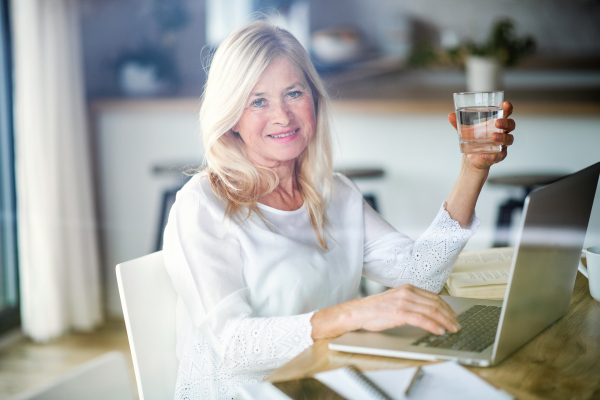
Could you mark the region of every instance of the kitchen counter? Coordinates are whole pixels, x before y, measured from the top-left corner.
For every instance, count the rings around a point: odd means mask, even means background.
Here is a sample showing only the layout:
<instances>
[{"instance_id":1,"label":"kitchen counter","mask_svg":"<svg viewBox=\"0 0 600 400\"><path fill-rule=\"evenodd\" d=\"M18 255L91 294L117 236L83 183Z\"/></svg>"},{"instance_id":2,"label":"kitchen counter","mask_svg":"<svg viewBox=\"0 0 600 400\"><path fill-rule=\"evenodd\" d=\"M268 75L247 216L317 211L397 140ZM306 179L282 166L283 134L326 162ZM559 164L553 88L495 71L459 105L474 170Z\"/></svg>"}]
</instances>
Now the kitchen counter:
<instances>
[{"instance_id":1,"label":"kitchen counter","mask_svg":"<svg viewBox=\"0 0 600 400\"><path fill-rule=\"evenodd\" d=\"M423 111L434 112L453 109L452 93L465 91L466 85L465 74L459 70L404 70L398 67L389 66L370 69L364 69L333 74L322 73L322 77L336 106L349 111L357 111L366 106L371 113L380 110L387 112L416 112ZM558 71L536 70L509 70L504 73L505 98L513 103L520 113L537 114L600 114L600 71Z\"/></svg>"},{"instance_id":2,"label":"kitchen counter","mask_svg":"<svg viewBox=\"0 0 600 400\"><path fill-rule=\"evenodd\" d=\"M464 72L457 70L443 70L425 71L403 70L396 66L380 66L376 68L370 68L334 73L322 72L322 78L332 99L333 111L345 112L392 113L430 113L451 112L453 108L452 93L464 91L466 86ZM553 115L600 115L600 71L580 71L510 70L505 73L505 98L513 103L518 114ZM189 98L127 99L98 99L91 102L91 109L94 114L105 111L142 112L167 111L199 112L199 98Z\"/></svg>"}]
</instances>

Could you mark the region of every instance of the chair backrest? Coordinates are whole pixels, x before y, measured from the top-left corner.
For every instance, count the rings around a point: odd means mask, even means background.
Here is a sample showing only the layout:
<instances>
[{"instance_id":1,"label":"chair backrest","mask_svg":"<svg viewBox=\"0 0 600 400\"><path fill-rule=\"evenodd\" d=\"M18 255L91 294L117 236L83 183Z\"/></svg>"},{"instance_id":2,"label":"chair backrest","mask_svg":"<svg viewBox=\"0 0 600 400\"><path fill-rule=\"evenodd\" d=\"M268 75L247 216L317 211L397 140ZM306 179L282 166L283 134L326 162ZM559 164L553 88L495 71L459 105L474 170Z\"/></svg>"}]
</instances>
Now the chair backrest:
<instances>
[{"instance_id":1,"label":"chair backrest","mask_svg":"<svg viewBox=\"0 0 600 400\"><path fill-rule=\"evenodd\" d=\"M176 322L175 322L177 294L164 266L162 251L161 251L117 265L116 270L118 285L134 367L140 400L173 399L178 367L178 362L175 351L176 345Z\"/></svg>"},{"instance_id":2,"label":"chair backrest","mask_svg":"<svg viewBox=\"0 0 600 400\"><path fill-rule=\"evenodd\" d=\"M126 364L123 354L117 351L112 351L91 360L50 381L20 393L8 400L73 400L77 399L96 400L135 400L133 387L130 378L130 371Z\"/></svg>"}]
</instances>

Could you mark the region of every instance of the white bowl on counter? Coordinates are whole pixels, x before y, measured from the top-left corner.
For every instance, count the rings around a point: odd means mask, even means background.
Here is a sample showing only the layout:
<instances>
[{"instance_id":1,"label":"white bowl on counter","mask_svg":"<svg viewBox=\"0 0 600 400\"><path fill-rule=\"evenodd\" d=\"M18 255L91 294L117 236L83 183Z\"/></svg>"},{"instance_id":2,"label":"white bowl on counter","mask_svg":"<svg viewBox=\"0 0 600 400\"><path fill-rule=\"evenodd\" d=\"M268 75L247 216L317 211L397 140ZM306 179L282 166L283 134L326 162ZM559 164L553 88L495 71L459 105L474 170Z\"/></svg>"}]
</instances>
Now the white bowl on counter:
<instances>
[{"instance_id":1,"label":"white bowl on counter","mask_svg":"<svg viewBox=\"0 0 600 400\"><path fill-rule=\"evenodd\" d=\"M325 30L317 31L312 34L312 49L314 54L319 60L328 64L339 64L357 59L360 54L362 49L360 36L356 30L350 29L329 29Z\"/></svg>"}]
</instances>

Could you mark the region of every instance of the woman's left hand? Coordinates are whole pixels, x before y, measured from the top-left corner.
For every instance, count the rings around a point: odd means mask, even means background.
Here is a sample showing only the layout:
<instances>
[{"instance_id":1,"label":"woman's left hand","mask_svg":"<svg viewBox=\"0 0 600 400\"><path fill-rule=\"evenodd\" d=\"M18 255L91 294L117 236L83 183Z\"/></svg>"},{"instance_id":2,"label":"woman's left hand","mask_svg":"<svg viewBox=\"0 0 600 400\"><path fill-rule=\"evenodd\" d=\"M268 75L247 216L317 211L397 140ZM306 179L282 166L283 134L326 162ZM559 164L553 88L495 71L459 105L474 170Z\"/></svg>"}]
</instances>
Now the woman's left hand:
<instances>
[{"instance_id":1,"label":"woman's left hand","mask_svg":"<svg viewBox=\"0 0 600 400\"><path fill-rule=\"evenodd\" d=\"M476 169L487 170L494 164L498 163L505 159L507 155L507 147L513 144L514 140L514 136L510 134L515 128L515 123L513 119L507 118L512 114L513 108L512 104L505 100L502 104L504 118L497 119L495 123L495 127L502 130L502 132L497 132L492 135L494 142L502 144L502 151L497 153L480 153L468 154L466 155L470 165ZM451 113L448 117L450 122L454 126L455 130L457 128L456 113Z\"/></svg>"}]
</instances>

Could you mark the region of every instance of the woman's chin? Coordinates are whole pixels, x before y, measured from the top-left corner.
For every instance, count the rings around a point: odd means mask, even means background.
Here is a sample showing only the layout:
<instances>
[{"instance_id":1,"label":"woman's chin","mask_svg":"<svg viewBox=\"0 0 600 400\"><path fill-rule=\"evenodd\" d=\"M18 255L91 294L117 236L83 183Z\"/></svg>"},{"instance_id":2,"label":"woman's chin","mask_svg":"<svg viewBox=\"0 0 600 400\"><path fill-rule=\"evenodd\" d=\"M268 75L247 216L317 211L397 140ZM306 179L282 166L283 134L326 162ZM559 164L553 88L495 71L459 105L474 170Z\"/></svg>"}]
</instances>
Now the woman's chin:
<instances>
[{"instance_id":1,"label":"woman's chin","mask_svg":"<svg viewBox=\"0 0 600 400\"><path fill-rule=\"evenodd\" d=\"M286 164L286 163L295 162L305 148L305 146L300 146L296 148L281 149L277 149L280 151L274 151L264 157L265 162L268 160L277 165Z\"/></svg>"}]
</instances>

